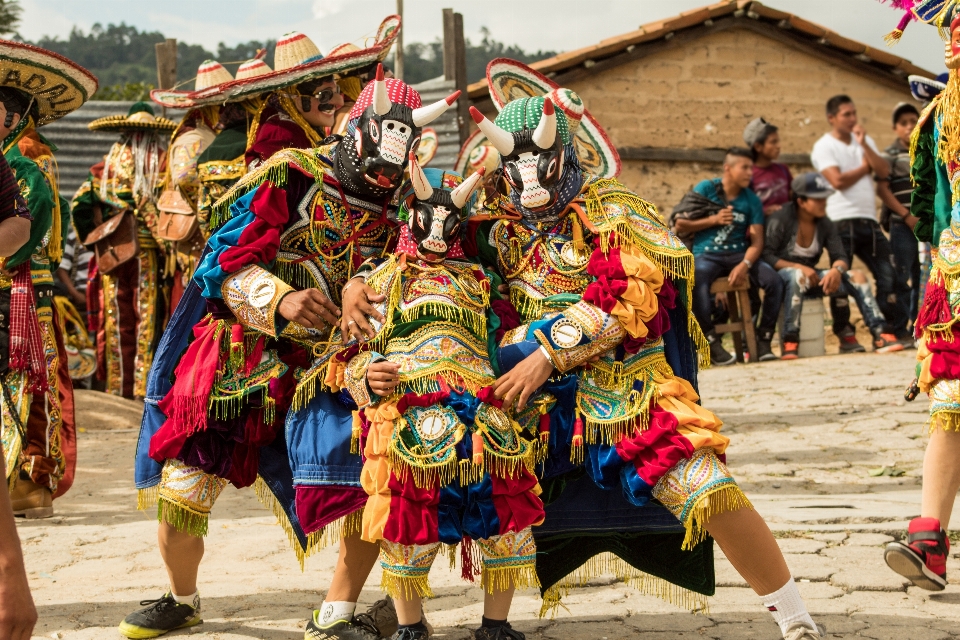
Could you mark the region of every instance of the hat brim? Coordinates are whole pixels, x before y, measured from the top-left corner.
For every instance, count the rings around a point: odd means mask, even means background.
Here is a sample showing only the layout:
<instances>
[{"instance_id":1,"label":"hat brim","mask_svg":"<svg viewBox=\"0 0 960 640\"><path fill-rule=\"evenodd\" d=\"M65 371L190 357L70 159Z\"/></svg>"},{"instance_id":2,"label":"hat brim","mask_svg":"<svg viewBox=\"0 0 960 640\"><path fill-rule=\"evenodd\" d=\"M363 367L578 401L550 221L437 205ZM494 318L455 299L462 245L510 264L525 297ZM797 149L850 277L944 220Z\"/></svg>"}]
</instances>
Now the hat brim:
<instances>
[{"instance_id":1,"label":"hat brim","mask_svg":"<svg viewBox=\"0 0 960 640\"><path fill-rule=\"evenodd\" d=\"M164 117L157 117L154 122L131 121L127 116L119 115L114 115L100 118L92 121L88 124L88 128L92 131L114 132L118 133L136 131L172 131L176 129L178 125L174 122Z\"/></svg>"},{"instance_id":2,"label":"hat brim","mask_svg":"<svg viewBox=\"0 0 960 640\"><path fill-rule=\"evenodd\" d=\"M946 84L939 81L921 76L913 75L909 75L908 80L911 93L915 99L926 102L931 100L938 95L946 88Z\"/></svg>"},{"instance_id":3,"label":"hat brim","mask_svg":"<svg viewBox=\"0 0 960 640\"><path fill-rule=\"evenodd\" d=\"M436 130L431 127L422 128L419 145L416 154L418 163L421 167L425 167L437 154L439 147L439 139Z\"/></svg>"},{"instance_id":4,"label":"hat brim","mask_svg":"<svg viewBox=\"0 0 960 640\"><path fill-rule=\"evenodd\" d=\"M487 143L487 138L483 132L476 128L468 137L464 142L461 147L455 162L454 170L466 179L470 175L474 172L467 173L470 169L469 159L474 149L482 145Z\"/></svg>"},{"instance_id":5,"label":"hat brim","mask_svg":"<svg viewBox=\"0 0 960 640\"><path fill-rule=\"evenodd\" d=\"M524 64L508 58L496 58L487 65L487 80L491 98L499 111L509 102L519 98L543 96L561 87L555 82ZM582 167L588 172L599 177L608 178L616 177L622 169L622 163L617 151L603 128L591 114L585 109L579 126L574 135L574 145Z\"/></svg>"},{"instance_id":6,"label":"hat brim","mask_svg":"<svg viewBox=\"0 0 960 640\"><path fill-rule=\"evenodd\" d=\"M373 46L333 55L288 69L272 72L246 79L234 80L199 91L152 90L150 95L153 101L164 107L184 109L242 100L261 94L331 75L343 75L385 59L400 30L401 21L398 15L390 15L380 23Z\"/></svg>"},{"instance_id":7,"label":"hat brim","mask_svg":"<svg viewBox=\"0 0 960 640\"><path fill-rule=\"evenodd\" d=\"M836 190L830 189L831 190L818 191L814 191L807 194L797 194L803 197L809 199L825 200L827 199L836 193Z\"/></svg>"},{"instance_id":8,"label":"hat brim","mask_svg":"<svg viewBox=\"0 0 960 640\"><path fill-rule=\"evenodd\" d=\"M34 98L38 109L38 125L50 123L74 111L91 98L98 88L98 79L85 68L58 54L29 44L0 39L0 86L16 89Z\"/></svg>"}]
</instances>

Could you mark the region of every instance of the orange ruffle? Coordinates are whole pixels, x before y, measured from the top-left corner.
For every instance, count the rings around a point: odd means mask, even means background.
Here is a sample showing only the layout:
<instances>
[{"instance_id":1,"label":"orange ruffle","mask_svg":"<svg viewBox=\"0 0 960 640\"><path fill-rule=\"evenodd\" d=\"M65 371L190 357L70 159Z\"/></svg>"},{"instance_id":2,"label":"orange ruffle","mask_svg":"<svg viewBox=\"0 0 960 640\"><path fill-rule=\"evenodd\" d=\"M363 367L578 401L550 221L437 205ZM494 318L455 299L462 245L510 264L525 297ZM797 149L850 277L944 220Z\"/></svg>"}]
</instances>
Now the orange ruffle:
<instances>
[{"instance_id":1,"label":"orange ruffle","mask_svg":"<svg viewBox=\"0 0 960 640\"><path fill-rule=\"evenodd\" d=\"M700 398L688 381L677 377L655 379L660 396L656 401L658 406L674 415L678 421L677 432L691 441L694 449L711 448L718 454L724 453L729 443L729 438L720 434L723 423L717 416L697 403Z\"/></svg>"},{"instance_id":2,"label":"orange ruffle","mask_svg":"<svg viewBox=\"0 0 960 640\"><path fill-rule=\"evenodd\" d=\"M645 323L650 320L658 313L658 294L663 285L664 276L656 265L633 245L625 245L620 248L620 261L626 275L627 289L617 297L617 303L610 312L633 338L645 338L648 332Z\"/></svg>"},{"instance_id":3,"label":"orange ruffle","mask_svg":"<svg viewBox=\"0 0 960 640\"><path fill-rule=\"evenodd\" d=\"M400 416L395 403L385 403L381 405L364 409L370 428L364 448L365 461L361 473L361 485L369 496L364 510L361 531L361 538L366 541L375 543L381 539L390 514L391 492L389 487L391 471L391 465L387 454L394 430L394 421Z\"/></svg>"}]
</instances>

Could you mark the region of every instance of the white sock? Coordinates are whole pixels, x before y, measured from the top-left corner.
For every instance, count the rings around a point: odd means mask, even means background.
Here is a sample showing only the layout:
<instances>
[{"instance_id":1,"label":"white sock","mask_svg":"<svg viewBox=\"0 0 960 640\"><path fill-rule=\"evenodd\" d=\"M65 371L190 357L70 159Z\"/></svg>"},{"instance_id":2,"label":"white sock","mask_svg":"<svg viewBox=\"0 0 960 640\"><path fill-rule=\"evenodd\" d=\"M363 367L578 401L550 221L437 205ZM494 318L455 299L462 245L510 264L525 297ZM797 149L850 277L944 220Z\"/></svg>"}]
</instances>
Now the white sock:
<instances>
[{"instance_id":1,"label":"white sock","mask_svg":"<svg viewBox=\"0 0 960 640\"><path fill-rule=\"evenodd\" d=\"M174 594L171 588L171 594L177 603L182 604L186 604L191 606L198 610L199 607L199 593L200 592L196 591L192 594L184 596L181 596Z\"/></svg>"},{"instance_id":2,"label":"white sock","mask_svg":"<svg viewBox=\"0 0 960 640\"><path fill-rule=\"evenodd\" d=\"M813 630L818 629L807 611L793 578L791 577L785 585L773 593L761 597L763 604L770 612L780 627L782 633L786 634L787 630L796 623L801 623Z\"/></svg>"},{"instance_id":3,"label":"white sock","mask_svg":"<svg viewBox=\"0 0 960 640\"><path fill-rule=\"evenodd\" d=\"M352 620L357 606L357 602L337 601L324 601L317 615L317 621L320 625L327 626L341 620L348 621Z\"/></svg>"}]
</instances>

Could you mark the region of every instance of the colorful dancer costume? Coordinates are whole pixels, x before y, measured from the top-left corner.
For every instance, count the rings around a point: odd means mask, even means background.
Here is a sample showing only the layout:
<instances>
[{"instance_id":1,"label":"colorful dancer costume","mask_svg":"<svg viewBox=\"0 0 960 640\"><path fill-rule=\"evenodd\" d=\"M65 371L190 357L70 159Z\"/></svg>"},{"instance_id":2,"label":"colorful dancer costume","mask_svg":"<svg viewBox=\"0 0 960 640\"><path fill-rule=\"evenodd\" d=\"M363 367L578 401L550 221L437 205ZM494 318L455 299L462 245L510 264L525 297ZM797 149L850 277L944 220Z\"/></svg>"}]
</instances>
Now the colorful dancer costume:
<instances>
[{"instance_id":1,"label":"colorful dancer costume","mask_svg":"<svg viewBox=\"0 0 960 640\"><path fill-rule=\"evenodd\" d=\"M947 43L945 53L949 77L945 86L924 111L914 132L911 147L914 188L910 213L918 218L914 231L919 241L931 243L932 264L922 305L915 324L918 347L917 379L906 397L912 400L920 390L930 397L931 435L924 460L921 517L911 520L906 541L890 543L885 552L885 560L892 569L923 589L940 591L946 587L946 561L951 546L947 532L956 494L960 486L955 470L960 439L960 335L955 328L960 314L960 199L956 186L960 163L960 4L954 1L899 1L894 4L906 11L895 33L900 33L912 19L935 24Z\"/></svg>"},{"instance_id":2,"label":"colorful dancer costume","mask_svg":"<svg viewBox=\"0 0 960 640\"><path fill-rule=\"evenodd\" d=\"M62 257L65 213L57 188L55 164L50 144L37 132L37 127L53 121L80 107L97 89L97 81L87 70L52 52L21 43L0 41L0 71L5 79L0 87L0 98L5 108L3 153L32 216L29 242L0 265L11 277L0 274L0 297L9 301L9 313L4 313L10 348L10 369L3 377L0 398L0 438L2 442L14 511L29 517L52 516L52 498L63 494L72 484L76 458L76 447L72 384L53 298L52 273Z\"/></svg>"},{"instance_id":3,"label":"colorful dancer costume","mask_svg":"<svg viewBox=\"0 0 960 640\"><path fill-rule=\"evenodd\" d=\"M432 595L426 577L442 543L455 546L462 540L469 554L469 540L477 542L482 559L481 581L490 592L537 584L534 569L535 548L530 528L544 519L538 483L531 470L534 462L532 440L524 438L517 423L502 412L489 386L495 378L487 353L494 326L488 324L490 282L481 267L463 260L459 242L467 200L483 173L464 183L458 175L432 169L422 170L414 158L411 162L411 187L401 200L400 219L406 219L397 253L361 275L369 286L386 297L383 326L361 352L355 347L336 357L327 376L341 381L360 408L360 440L365 460L361 480L368 497L363 514L363 539L380 543L384 589L396 598ZM388 397L374 396L367 382L367 368L381 360L399 365L399 383Z\"/></svg>"},{"instance_id":4,"label":"colorful dancer costume","mask_svg":"<svg viewBox=\"0 0 960 640\"><path fill-rule=\"evenodd\" d=\"M381 256L396 234L390 202L402 179L409 151L416 146L420 128L444 112L456 97L423 107L418 94L399 80L379 80L365 87L351 113L350 140L310 150L286 149L240 180L214 207L213 231L202 259L159 347L138 448L137 475L141 509L157 497L159 521L196 537L205 535L210 510L227 481L240 488L256 483L257 494L279 517L301 561L322 543L324 526L361 508L365 495L359 485L360 459L350 453L352 416L349 408L332 395L297 382L295 372L329 347L331 308L339 302L342 287L366 259ZM354 497L328 506L343 513L331 515L313 503L307 511L317 517L301 522L300 489L293 486L345 486ZM121 625L121 633L137 634L160 614L150 607L130 615ZM330 76L332 56L300 70L304 78ZM200 620L198 607L193 607L176 626L194 625ZM286 438L282 427L294 402L303 409L290 413ZM297 323L279 313L291 299L289 316L304 320ZM321 438L315 421L331 423ZM387 19L395 30L399 19ZM379 50L364 53L375 58Z\"/></svg>"},{"instance_id":5,"label":"colorful dancer costume","mask_svg":"<svg viewBox=\"0 0 960 640\"><path fill-rule=\"evenodd\" d=\"M733 544L752 537L765 548L772 568L764 585L752 585L764 597L781 587L795 596L796 589L774 540L725 466L724 455L729 439L719 433L722 422L702 406L691 382L675 374L673 363L695 376L697 362L708 362L707 344L689 308L694 260L681 241L670 232L655 208L613 178L620 163L598 124L586 114L580 97L518 62L498 58L487 66L491 95L500 112L493 123L472 107L473 118L500 155L510 194L499 201L499 220L479 227L478 252L508 285L515 316L505 310L497 361L505 375L497 381L497 396L512 401L516 394L538 370L537 385L545 383L518 421L537 428L546 459L540 473L548 506L544 526L534 530L545 608L557 605L565 591L584 582L589 573L610 571L646 590L694 604L695 597L645 574L707 594L713 591L710 564L708 532L717 537L727 523L743 521L743 531L719 540L729 555ZM626 524L602 534L608 517L576 499L597 490L627 499ZM785 637L820 637L797 595L798 608L779 621ZM664 517L651 504L662 504L682 526L683 535L672 538L643 538ZM586 144L593 153L579 154L598 174L585 172L576 147Z\"/></svg>"},{"instance_id":6,"label":"colorful dancer costume","mask_svg":"<svg viewBox=\"0 0 960 640\"><path fill-rule=\"evenodd\" d=\"M158 238L158 216L156 201L166 156L164 138L177 127L171 120L155 117L152 106L145 102L138 102L131 107L127 115L109 116L95 120L88 125L91 130L121 133L120 139L114 143L102 162L91 168L90 175L73 197L72 212L78 235L86 241L98 227L119 216L133 216L136 224L137 252L133 258L115 266L107 273L99 262L88 291L88 307L97 317L98 378L105 381L107 393L130 398L146 396L146 384L154 353L167 315L169 284L164 276L166 264L166 248Z\"/></svg>"}]
</instances>

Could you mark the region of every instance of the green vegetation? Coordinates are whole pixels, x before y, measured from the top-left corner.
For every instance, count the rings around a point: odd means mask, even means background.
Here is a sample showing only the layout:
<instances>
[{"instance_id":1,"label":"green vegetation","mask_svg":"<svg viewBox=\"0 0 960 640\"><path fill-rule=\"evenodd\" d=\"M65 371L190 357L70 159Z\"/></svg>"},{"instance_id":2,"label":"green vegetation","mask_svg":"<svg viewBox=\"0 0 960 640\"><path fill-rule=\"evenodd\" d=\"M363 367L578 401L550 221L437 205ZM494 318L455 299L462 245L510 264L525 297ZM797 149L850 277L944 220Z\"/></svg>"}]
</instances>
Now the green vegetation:
<instances>
[{"instance_id":1,"label":"green vegetation","mask_svg":"<svg viewBox=\"0 0 960 640\"><path fill-rule=\"evenodd\" d=\"M33 44L56 52L84 66L98 77L101 87L94 99L104 100L134 100L146 97L157 82L155 44L165 41L165 33L144 31L122 22L105 26L97 23L87 32L75 27L66 39L45 36ZM239 63L254 57L261 48L269 50L265 62L272 67L275 41L251 41L230 46L220 42L215 55L201 46L178 42L178 84L191 89L197 68L204 60L213 58L223 62L231 72L235 72ZM539 60L556 54L551 52L528 53L516 46L507 45L491 38L488 30L482 29L482 41L476 45L467 39L466 48L468 80L472 82L484 78L487 63L494 58L504 56L527 62ZM439 39L429 43L411 43L405 46L405 81L414 84L443 75L442 44ZM21 9L16 0L0 0L0 34L15 32Z\"/></svg>"},{"instance_id":2,"label":"green vegetation","mask_svg":"<svg viewBox=\"0 0 960 640\"><path fill-rule=\"evenodd\" d=\"M10 35L15 33L20 20L20 16L22 9L18 0L0 0L0 35Z\"/></svg>"}]
</instances>

